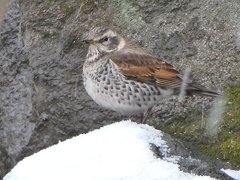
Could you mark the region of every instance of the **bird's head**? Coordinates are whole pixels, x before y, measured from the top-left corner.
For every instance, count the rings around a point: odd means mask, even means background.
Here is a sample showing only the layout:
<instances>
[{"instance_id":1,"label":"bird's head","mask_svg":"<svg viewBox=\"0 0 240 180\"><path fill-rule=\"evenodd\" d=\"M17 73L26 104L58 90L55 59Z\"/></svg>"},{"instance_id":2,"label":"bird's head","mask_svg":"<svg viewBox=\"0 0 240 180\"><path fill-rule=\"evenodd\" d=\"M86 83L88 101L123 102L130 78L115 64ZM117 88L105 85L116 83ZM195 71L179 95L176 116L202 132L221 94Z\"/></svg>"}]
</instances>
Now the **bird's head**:
<instances>
[{"instance_id":1,"label":"bird's head","mask_svg":"<svg viewBox=\"0 0 240 180\"><path fill-rule=\"evenodd\" d=\"M90 31L87 37L88 38L83 39L83 42L90 44L90 46L89 50L94 51L98 51L98 53L103 54L109 53L114 51L119 50L123 48L125 44L125 40L119 35L114 31L110 29L104 28L95 28ZM96 50L93 50L94 49Z\"/></svg>"}]
</instances>

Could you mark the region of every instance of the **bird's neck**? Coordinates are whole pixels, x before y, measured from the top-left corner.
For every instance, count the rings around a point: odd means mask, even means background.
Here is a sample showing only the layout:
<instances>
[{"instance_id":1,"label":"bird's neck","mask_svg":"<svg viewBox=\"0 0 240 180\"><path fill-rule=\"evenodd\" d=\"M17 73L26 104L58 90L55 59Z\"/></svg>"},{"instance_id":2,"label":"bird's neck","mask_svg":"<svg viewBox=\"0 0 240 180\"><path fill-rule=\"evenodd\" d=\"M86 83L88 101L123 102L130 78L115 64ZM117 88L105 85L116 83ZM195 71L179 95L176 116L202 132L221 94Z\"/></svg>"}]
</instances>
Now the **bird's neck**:
<instances>
[{"instance_id":1,"label":"bird's neck","mask_svg":"<svg viewBox=\"0 0 240 180\"><path fill-rule=\"evenodd\" d=\"M99 49L93 46L89 46L89 49L87 55L87 61L89 62L93 62L98 60L102 55L102 53L98 50Z\"/></svg>"}]
</instances>

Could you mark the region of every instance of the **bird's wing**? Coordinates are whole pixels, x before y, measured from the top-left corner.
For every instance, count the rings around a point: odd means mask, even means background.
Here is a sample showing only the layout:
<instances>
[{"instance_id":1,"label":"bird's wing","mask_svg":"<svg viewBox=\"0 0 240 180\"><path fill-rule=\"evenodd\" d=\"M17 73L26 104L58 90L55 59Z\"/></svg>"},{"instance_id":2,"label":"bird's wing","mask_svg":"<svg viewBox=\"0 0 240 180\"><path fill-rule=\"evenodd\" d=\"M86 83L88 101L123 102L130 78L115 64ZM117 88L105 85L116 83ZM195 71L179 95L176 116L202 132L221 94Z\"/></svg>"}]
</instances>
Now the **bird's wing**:
<instances>
[{"instance_id":1,"label":"bird's wing","mask_svg":"<svg viewBox=\"0 0 240 180\"><path fill-rule=\"evenodd\" d=\"M146 83L160 85L158 86L169 88L179 88L181 85L182 80L179 76L179 72L175 70L173 66L157 58L149 53L145 50L142 53L140 49L138 52L136 48L131 50L127 49L123 49L121 50L116 52L109 55L109 59L115 63L119 68L124 75L129 79L135 80Z\"/></svg>"}]
</instances>

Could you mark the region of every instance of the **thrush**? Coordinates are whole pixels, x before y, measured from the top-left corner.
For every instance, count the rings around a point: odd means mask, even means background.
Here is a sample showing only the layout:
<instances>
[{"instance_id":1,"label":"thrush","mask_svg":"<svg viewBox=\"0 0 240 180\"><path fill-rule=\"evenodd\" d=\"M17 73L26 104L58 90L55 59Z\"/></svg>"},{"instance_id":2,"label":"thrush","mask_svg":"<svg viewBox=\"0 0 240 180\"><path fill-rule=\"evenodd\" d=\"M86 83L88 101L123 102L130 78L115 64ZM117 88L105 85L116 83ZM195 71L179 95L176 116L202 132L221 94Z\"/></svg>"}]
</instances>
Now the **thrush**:
<instances>
[{"instance_id":1,"label":"thrush","mask_svg":"<svg viewBox=\"0 0 240 180\"><path fill-rule=\"evenodd\" d=\"M157 57L139 45L128 41L111 29L105 28L95 28L89 32L88 38L82 40L90 45L88 51L83 67L83 79L85 88L87 92L95 102L102 106L125 115L141 115L141 123L145 123L152 108L162 100L179 94L183 81L180 76L180 74L173 66ZM199 94L209 96L218 96L219 94L213 91L197 88L190 84L186 84L185 89L186 95Z\"/></svg>"}]
</instances>

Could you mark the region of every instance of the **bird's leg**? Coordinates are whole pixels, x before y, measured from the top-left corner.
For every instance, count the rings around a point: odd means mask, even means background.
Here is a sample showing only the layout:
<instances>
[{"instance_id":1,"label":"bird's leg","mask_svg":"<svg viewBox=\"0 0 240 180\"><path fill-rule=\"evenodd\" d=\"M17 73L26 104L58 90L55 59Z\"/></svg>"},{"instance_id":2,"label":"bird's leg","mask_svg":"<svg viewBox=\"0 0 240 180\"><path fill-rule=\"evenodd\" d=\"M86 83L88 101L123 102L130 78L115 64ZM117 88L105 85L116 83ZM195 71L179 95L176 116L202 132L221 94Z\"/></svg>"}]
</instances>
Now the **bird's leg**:
<instances>
[{"instance_id":1,"label":"bird's leg","mask_svg":"<svg viewBox=\"0 0 240 180\"><path fill-rule=\"evenodd\" d=\"M141 122L143 124L145 124L148 117L152 109L153 108L149 108L145 113L141 115L140 123Z\"/></svg>"},{"instance_id":2,"label":"bird's leg","mask_svg":"<svg viewBox=\"0 0 240 180\"><path fill-rule=\"evenodd\" d=\"M141 124L144 118L144 113L141 113L140 118L140 122Z\"/></svg>"}]
</instances>

